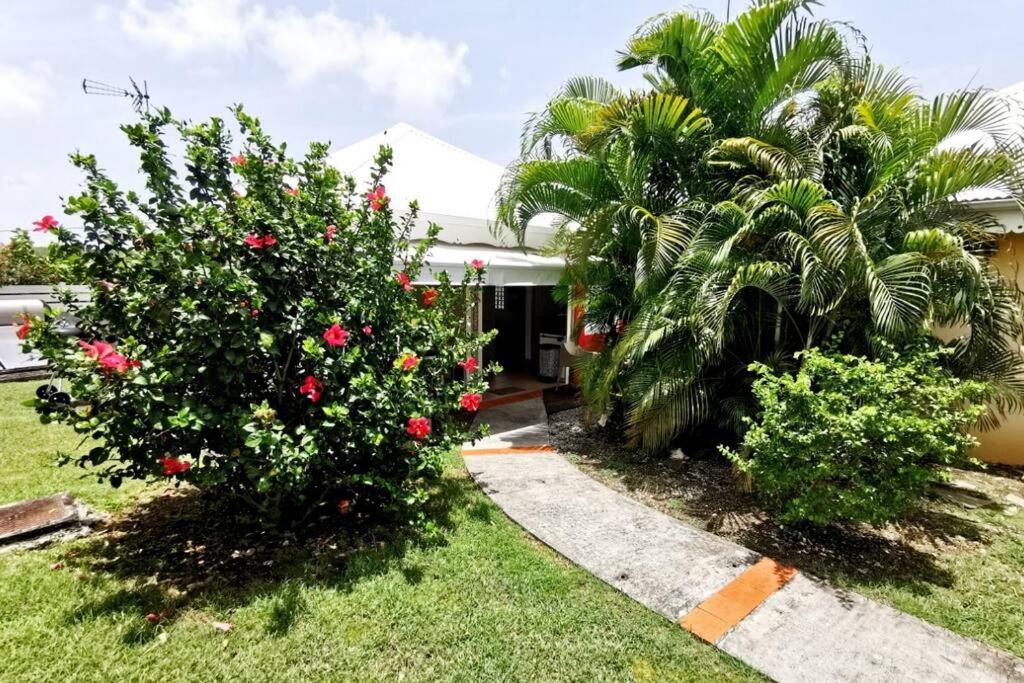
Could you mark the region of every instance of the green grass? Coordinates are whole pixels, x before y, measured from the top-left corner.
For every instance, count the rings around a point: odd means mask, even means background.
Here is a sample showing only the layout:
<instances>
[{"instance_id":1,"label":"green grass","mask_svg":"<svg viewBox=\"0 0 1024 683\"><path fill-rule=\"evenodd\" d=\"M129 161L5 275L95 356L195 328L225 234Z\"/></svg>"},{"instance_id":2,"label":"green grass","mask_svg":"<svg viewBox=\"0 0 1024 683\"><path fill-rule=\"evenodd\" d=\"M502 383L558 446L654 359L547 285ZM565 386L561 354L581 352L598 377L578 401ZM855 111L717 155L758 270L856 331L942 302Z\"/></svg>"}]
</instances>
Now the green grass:
<instances>
[{"instance_id":1,"label":"green grass","mask_svg":"<svg viewBox=\"0 0 1024 683\"><path fill-rule=\"evenodd\" d=\"M98 482L91 474L75 466L58 467L57 460L60 453L78 454L81 437L68 427L55 424L42 425L35 411L24 404L34 398L34 390L42 382L17 382L13 383L0 383L0 504L66 491L94 506L107 511L119 510L133 499L133 495L141 489L140 484L126 485L119 490Z\"/></svg>"},{"instance_id":2,"label":"green grass","mask_svg":"<svg viewBox=\"0 0 1024 683\"><path fill-rule=\"evenodd\" d=\"M22 401L30 396L33 385L0 385L0 494L6 500L67 489L105 510L122 509L105 535L43 550L0 555L0 676L2 680L481 680L758 680L758 675L538 545L507 519L477 490L455 458L441 486L441 538L429 543L364 542L353 548L341 540L310 545L265 538L249 529L235 530L194 495L145 493L143 502L132 504L139 490L111 492L79 478L80 471L54 469L54 451L75 446L74 436L55 426L40 427ZM234 624L230 635L213 628L215 620ZM156 626L143 619L149 611L164 615Z\"/></svg>"}]
</instances>

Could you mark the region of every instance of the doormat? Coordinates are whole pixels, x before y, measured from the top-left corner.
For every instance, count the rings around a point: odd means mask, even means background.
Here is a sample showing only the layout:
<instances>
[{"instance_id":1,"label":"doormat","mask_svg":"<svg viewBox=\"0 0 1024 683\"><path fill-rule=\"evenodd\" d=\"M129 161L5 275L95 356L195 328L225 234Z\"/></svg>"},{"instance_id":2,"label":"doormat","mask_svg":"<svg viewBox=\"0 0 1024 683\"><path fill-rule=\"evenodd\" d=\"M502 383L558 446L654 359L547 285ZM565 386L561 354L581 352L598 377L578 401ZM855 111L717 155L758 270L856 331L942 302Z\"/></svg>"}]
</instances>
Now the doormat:
<instances>
[{"instance_id":1,"label":"doormat","mask_svg":"<svg viewBox=\"0 0 1024 683\"><path fill-rule=\"evenodd\" d=\"M61 493L49 496L0 506L0 548L16 544L20 547L40 545L61 538L72 536L76 537L91 531L91 525L100 521L85 505L75 500L68 493Z\"/></svg>"},{"instance_id":2,"label":"doormat","mask_svg":"<svg viewBox=\"0 0 1024 683\"><path fill-rule=\"evenodd\" d=\"M507 395L517 393L524 391L525 390L519 387L511 386L510 387L496 388L488 389L488 392L499 395Z\"/></svg>"}]
</instances>

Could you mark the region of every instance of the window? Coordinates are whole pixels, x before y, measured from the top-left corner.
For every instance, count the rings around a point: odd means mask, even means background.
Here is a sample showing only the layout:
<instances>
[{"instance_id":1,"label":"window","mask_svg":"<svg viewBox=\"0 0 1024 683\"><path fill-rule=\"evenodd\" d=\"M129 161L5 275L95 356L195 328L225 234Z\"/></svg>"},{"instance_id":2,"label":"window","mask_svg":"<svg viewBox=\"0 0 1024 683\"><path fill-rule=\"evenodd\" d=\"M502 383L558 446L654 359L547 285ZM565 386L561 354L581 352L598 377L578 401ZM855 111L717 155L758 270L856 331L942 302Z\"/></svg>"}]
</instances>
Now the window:
<instances>
[{"instance_id":1,"label":"window","mask_svg":"<svg viewBox=\"0 0 1024 683\"><path fill-rule=\"evenodd\" d=\"M505 310L505 290L503 286L499 286L495 287L495 291L494 306L495 310Z\"/></svg>"}]
</instances>

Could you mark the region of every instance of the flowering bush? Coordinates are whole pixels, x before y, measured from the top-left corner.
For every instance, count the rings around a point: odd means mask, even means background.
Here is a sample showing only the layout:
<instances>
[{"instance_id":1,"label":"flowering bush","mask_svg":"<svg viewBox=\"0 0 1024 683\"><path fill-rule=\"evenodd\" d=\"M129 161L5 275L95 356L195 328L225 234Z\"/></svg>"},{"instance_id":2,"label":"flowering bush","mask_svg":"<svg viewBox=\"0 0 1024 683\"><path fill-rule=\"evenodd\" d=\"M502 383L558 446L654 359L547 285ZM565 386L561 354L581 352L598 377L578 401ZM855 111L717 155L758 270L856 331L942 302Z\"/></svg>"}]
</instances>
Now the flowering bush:
<instances>
[{"instance_id":1,"label":"flowering bush","mask_svg":"<svg viewBox=\"0 0 1024 683\"><path fill-rule=\"evenodd\" d=\"M25 230L17 230L11 240L6 244L0 244L0 286L11 285L37 285L58 283L61 278L61 273L57 264L45 254L40 252L34 244ZM36 231L42 220L37 222ZM51 220L53 216L46 216Z\"/></svg>"},{"instance_id":2,"label":"flowering bush","mask_svg":"<svg viewBox=\"0 0 1024 683\"><path fill-rule=\"evenodd\" d=\"M749 420L742 451L721 449L752 481L756 491L780 510L785 521L806 520L823 525L836 520L881 522L896 518L920 498L931 481L943 476L942 466L962 464L977 440L967 432L983 411L989 388L983 383L958 379L942 367L942 360L951 350L937 347L935 340L919 339L898 354L893 346L880 341L882 353L877 360L810 349L800 354L802 365L797 374L773 374L768 367L757 363L750 367L760 376L752 386L761 411L756 421Z\"/></svg>"},{"instance_id":3,"label":"flowering bush","mask_svg":"<svg viewBox=\"0 0 1024 683\"><path fill-rule=\"evenodd\" d=\"M82 219L81 235L53 225L61 255L93 295L87 304L63 303L78 320L83 339L70 341L54 328L61 311L52 309L22 326L26 345L42 354L78 401L79 408L39 405L45 418L68 422L95 445L77 461L92 464L115 486L124 478L166 477L237 496L271 518L298 519L321 508L343 514L387 510L408 514L423 504L447 450L480 434L466 427L463 410L475 411L486 385L473 356L490 337L469 333L468 317L483 271L468 264L462 284L454 285L441 273L438 284L420 293L412 284L440 228L432 225L428 239L414 245L407 239L417 210L414 202L400 218L394 213L381 181L390 163L390 149L381 147L366 194L326 162L328 146L314 143L303 160L292 160L264 134L258 121L238 107L234 112L244 140L243 151L233 151L231 136L222 119L194 125L173 119L166 110L122 128L140 154L145 193L123 192L105 175L92 155L73 154L73 163L85 172L84 192L67 199L66 212ZM177 129L183 141L184 179L172 163L165 139L168 128Z\"/></svg>"}]
</instances>

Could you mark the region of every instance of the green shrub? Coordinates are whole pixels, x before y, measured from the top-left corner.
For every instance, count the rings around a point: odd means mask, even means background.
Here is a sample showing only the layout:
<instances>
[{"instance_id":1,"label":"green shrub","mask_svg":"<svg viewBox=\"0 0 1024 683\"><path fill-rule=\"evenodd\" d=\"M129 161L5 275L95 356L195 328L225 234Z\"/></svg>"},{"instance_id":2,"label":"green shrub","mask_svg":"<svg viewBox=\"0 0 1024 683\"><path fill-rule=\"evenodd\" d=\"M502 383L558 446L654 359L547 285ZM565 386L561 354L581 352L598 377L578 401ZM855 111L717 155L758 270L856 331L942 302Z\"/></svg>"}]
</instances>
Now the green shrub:
<instances>
[{"instance_id":1,"label":"green shrub","mask_svg":"<svg viewBox=\"0 0 1024 683\"><path fill-rule=\"evenodd\" d=\"M34 285L53 284L60 281L60 272L49 257L34 245L26 230L17 230L8 244L0 244L0 286L13 285Z\"/></svg>"},{"instance_id":2,"label":"green shrub","mask_svg":"<svg viewBox=\"0 0 1024 683\"><path fill-rule=\"evenodd\" d=\"M66 211L82 218L81 234L55 227L60 251L79 281L91 288L92 300L82 305L66 300L84 333L81 342L60 336L53 324L61 312L52 309L25 329L26 345L41 352L81 405L77 408L40 402L44 418L67 422L96 445L77 460L95 465L116 487L122 479L169 478L246 500L268 519L299 520L318 510L361 517L382 512L413 513L424 503L447 451L479 433L466 427L462 405L475 409L486 386L483 372L465 375L458 366L489 338L470 333L466 317L482 280L483 265L467 266L462 284L454 287L443 273L440 284L422 292L411 285L440 228L432 225L429 239L412 246L408 238L417 207L398 218L380 182L390 162L390 149L381 148L366 194L327 163L328 146L314 142L303 160L294 161L239 107L234 111L244 139L243 151L232 150L231 135L220 118L196 126L175 120L166 110L122 128L140 156L145 193L122 192L89 154L71 157L86 176L85 191L67 200ZM186 174L181 182L164 139L168 128L179 130Z\"/></svg>"},{"instance_id":3,"label":"green shrub","mask_svg":"<svg viewBox=\"0 0 1024 683\"><path fill-rule=\"evenodd\" d=\"M768 503L781 510L783 521L807 520L821 525L837 520L880 522L900 516L923 494L930 481L942 475L941 467L962 463L977 440L966 432L982 413L988 387L980 382L959 380L942 368L942 357L950 352L922 339L898 355L891 346L884 346L877 360L810 349L800 354L801 367L797 373L776 375L761 363L750 366L759 376L752 388L761 412L756 420L750 420L740 453L723 447L722 451L751 479L755 489Z\"/></svg>"}]
</instances>

